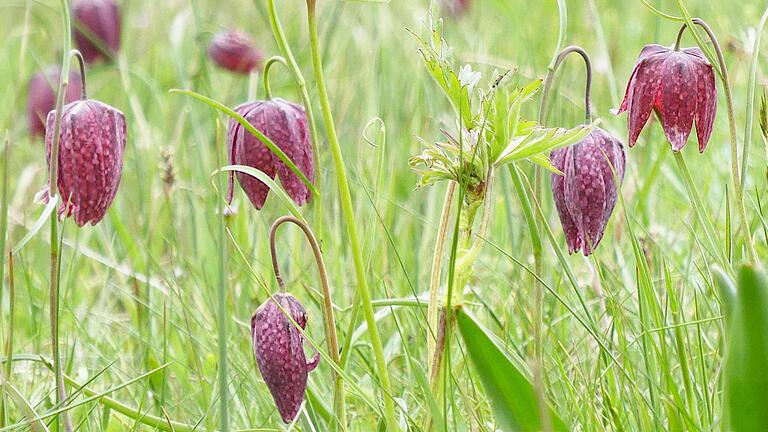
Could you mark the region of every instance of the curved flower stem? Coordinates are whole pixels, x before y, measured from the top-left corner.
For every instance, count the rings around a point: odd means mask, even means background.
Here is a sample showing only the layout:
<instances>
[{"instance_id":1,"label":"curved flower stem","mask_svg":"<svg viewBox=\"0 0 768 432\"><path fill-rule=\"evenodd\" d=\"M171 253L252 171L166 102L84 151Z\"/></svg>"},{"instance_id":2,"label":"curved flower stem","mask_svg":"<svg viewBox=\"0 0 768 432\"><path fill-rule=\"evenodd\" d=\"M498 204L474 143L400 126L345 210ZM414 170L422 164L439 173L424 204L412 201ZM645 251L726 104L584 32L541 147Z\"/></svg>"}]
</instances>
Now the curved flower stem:
<instances>
[{"instance_id":1,"label":"curved flower stem","mask_svg":"<svg viewBox=\"0 0 768 432\"><path fill-rule=\"evenodd\" d=\"M561 51L557 56L553 65L549 70L542 86L542 102L540 107L539 118L541 123L546 115L546 110L548 106L548 95L551 88L552 81L557 70L567 56L572 53L578 53L583 59L585 63L586 71L585 102L585 119L586 123L590 123L592 119L590 103L592 74L592 68L590 58L584 49L578 46L568 46Z\"/></svg>"},{"instance_id":2,"label":"curved flower stem","mask_svg":"<svg viewBox=\"0 0 768 432\"><path fill-rule=\"evenodd\" d=\"M430 275L430 280L427 316L428 320L427 339L427 359L432 359L436 348L435 331L438 327L438 296L441 272L442 270L442 258L449 222L453 198L456 188L456 182L449 182L444 201L435 244L435 248ZM431 375L433 362L429 362L428 374Z\"/></svg>"},{"instance_id":3,"label":"curved flower stem","mask_svg":"<svg viewBox=\"0 0 768 432\"><path fill-rule=\"evenodd\" d=\"M289 67L286 61L283 57L279 56L273 56L268 59L264 66L263 72L263 76L265 95L266 100L272 99L272 97L269 79L269 73L272 65L276 63L280 63L287 68Z\"/></svg>"},{"instance_id":4,"label":"curved flower stem","mask_svg":"<svg viewBox=\"0 0 768 432\"><path fill-rule=\"evenodd\" d=\"M71 36L71 21L69 7L66 0L61 0L64 39L63 56L55 112L55 116L49 162L49 200L56 198L58 194L59 147L62 115L62 110L68 84L71 59L74 51L78 59L82 60L80 53L75 50L70 51L72 45ZM49 304L52 351L56 381L56 404L60 405L65 399L65 388L59 348L59 267L58 226L58 212L54 210L51 214L50 227L50 271ZM58 432L62 421L67 432L72 432L72 427L68 413L65 411L55 416L53 422ZM85 96L85 78L83 65L81 62L83 86L83 96ZM59 205L68 205L64 202Z\"/></svg>"},{"instance_id":5,"label":"curved flower stem","mask_svg":"<svg viewBox=\"0 0 768 432\"><path fill-rule=\"evenodd\" d=\"M267 0L268 14L274 37L283 56L294 76L306 113L310 131L310 136L313 146L313 155L315 162L315 176L316 182L315 187L317 192L316 203L314 206L314 216L313 221L319 232L319 237L322 242L324 226L323 224L322 197L321 189L322 185L320 173L320 164L319 139L317 131L316 120L307 88L306 82L289 46L281 24L278 18L274 2L274 0ZM265 82L269 79L265 76Z\"/></svg>"},{"instance_id":6,"label":"curved flower stem","mask_svg":"<svg viewBox=\"0 0 768 432\"><path fill-rule=\"evenodd\" d=\"M351 196L344 162L333 119L326 87L318 38L316 18L315 0L307 0L307 15L312 58L322 110L335 167L342 209L345 216L348 238L352 252L354 262L358 288L375 358L377 373L382 389L386 424L388 431L399 431L398 424L395 420L393 396L391 389L389 374L383 349L376 322L366 275L366 270L359 241Z\"/></svg>"},{"instance_id":7,"label":"curved flower stem","mask_svg":"<svg viewBox=\"0 0 768 432\"><path fill-rule=\"evenodd\" d=\"M340 365L338 343L331 294L328 282L326 269L318 241L309 226L294 216L282 216L273 223L270 230L270 249L274 273L278 282L281 292L285 292L285 285L280 273L277 259L275 238L278 227L284 223L289 222L294 224L301 228L311 246L319 273L323 295L324 329L330 357L335 364ZM338 423L341 430L346 430L346 413L343 378L338 374L334 372L335 387L334 398Z\"/></svg>"},{"instance_id":8,"label":"curved flower stem","mask_svg":"<svg viewBox=\"0 0 768 432\"><path fill-rule=\"evenodd\" d=\"M712 43L715 50L716 56L720 69L720 75L724 90L729 127L729 132L731 156L731 166L733 187L735 195L736 205L740 219L741 230L743 231L745 246L749 262L753 264L757 262L756 254L750 231L744 203L744 195L739 167L738 145L737 138L736 123L732 93L728 71L720 45L714 33L711 29L704 21L699 18L692 18L693 24L700 26L705 32ZM688 26L684 23L680 31L681 33ZM744 154L745 159L742 165L746 167L746 159L747 153Z\"/></svg>"}]
</instances>

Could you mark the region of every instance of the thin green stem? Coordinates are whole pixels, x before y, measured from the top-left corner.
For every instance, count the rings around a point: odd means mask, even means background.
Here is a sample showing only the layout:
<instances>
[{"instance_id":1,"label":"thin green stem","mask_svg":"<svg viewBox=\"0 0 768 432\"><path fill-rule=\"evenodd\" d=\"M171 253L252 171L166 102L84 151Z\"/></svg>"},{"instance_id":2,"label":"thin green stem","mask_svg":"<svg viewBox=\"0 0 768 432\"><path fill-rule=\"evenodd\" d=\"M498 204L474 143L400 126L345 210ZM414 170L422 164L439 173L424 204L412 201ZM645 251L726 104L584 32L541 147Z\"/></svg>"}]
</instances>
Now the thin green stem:
<instances>
[{"instance_id":1,"label":"thin green stem","mask_svg":"<svg viewBox=\"0 0 768 432\"><path fill-rule=\"evenodd\" d=\"M756 30L755 40L752 49L752 57L750 65L750 72L748 84L748 89L746 115L746 122L742 154L741 177L741 186L745 189L748 166L749 152L751 144L753 131L754 108L755 98L756 82L762 33L768 20L768 9L767 7Z\"/></svg>"},{"instance_id":2,"label":"thin green stem","mask_svg":"<svg viewBox=\"0 0 768 432\"><path fill-rule=\"evenodd\" d=\"M263 73L263 78L265 94L265 98L268 100L272 99L271 86L270 88L269 73L272 67L275 63L279 63L287 68L289 67L286 61L283 57L279 56L273 56L268 59L264 66Z\"/></svg>"},{"instance_id":3,"label":"thin green stem","mask_svg":"<svg viewBox=\"0 0 768 432\"><path fill-rule=\"evenodd\" d=\"M59 349L59 259L58 236L58 211L52 211L50 222L50 271L49 304L52 349L56 386L56 404L60 405L65 399L65 389ZM67 0L61 0L64 41L62 63L55 112L55 117L49 163L49 199L52 200L58 196L58 187L59 151L62 111L68 83L71 58L71 22ZM68 432L72 429L68 414L65 410L60 416L54 416L54 424L56 432L60 430L61 420ZM60 205L67 205L66 201ZM77 59L82 60L82 55Z\"/></svg>"},{"instance_id":4,"label":"thin green stem","mask_svg":"<svg viewBox=\"0 0 768 432\"><path fill-rule=\"evenodd\" d=\"M713 252L716 256L723 269L731 268L727 258L723 253L716 236L714 227L705 210L704 204L698 193L693 179L681 152L673 152L676 162L685 183L686 190L693 205L694 211L702 226L708 239Z\"/></svg>"},{"instance_id":5,"label":"thin green stem","mask_svg":"<svg viewBox=\"0 0 768 432\"><path fill-rule=\"evenodd\" d=\"M440 276L442 271L442 258L448 226L453 198L456 187L456 182L450 182L445 197L441 213L441 217L435 242L435 247L430 275L430 280L427 316L428 320L427 341L427 357L429 364L428 376L431 376L432 368L432 361L436 348L435 331L438 327L438 312Z\"/></svg>"},{"instance_id":6,"label":"thin green stem","mask_svg":"<svg viewBox=\"0 0 768 432\"><path fill-rule=\"evenodd\" d=\"M729 124L729 132L731 159L731 167L732 179L737 210L739 215L741 228L743 233L745 246L749 262L753 264L757 262L756 253L750 230L744 202L744 194L739 167L738 142L734 107L729 75L720 44L711 28L702 20L698 18L692 18L692 23L699 26L704 30L714 47L720 71L720 77L723 85L726 102L726 107ZM746 159L747 155L745 152L743 164L744 167L747 163ZM707 48L702 45L702 49Z\"/></svg>"},{"instance_id":7,"label":"thin green stem","mask_svg":"<svg viewBox=\"0 0 768 432\"><path fill-rule=\"evenodd\" d=\"M322 183L320 175L320 154L319 149L320 143L317 128L316 120L304 77L287 42L287 39L280 23L273 0L267 0L268 12L270 24L277 44L282 54L294 76L306 113L310 131L310 136L313 146L313 156L315 161L316 197L316 203L313 208L314 212L313 222L317 228L319 238L322 244L324 234L322 196L321 191Z\"/></svg>"},{"instance_id":8,"label":"thin green stem","mask_svg":"<svg viewBox=\"0 0 768 432\"><path fill-rule=\"evenodd\" d=\"M316 19L315 0L307 0L307 13L309 33L313 64L316 78L321 106L335 167L341 203L346 222L348 238L352 251L356 275L362 306L373 348L378 377L382 387L387 429L391 431L398 431L399 427L395 419L394 406L389 375L383 349L376 322L366 275L363 257L359 241L351 196L344 162L334 123L324 77L321 53L319 45Z\"/></svg>"},{"instance_id":9,"label":"thin green stem","mask_svg":"<svg viewBox=\"0 0 768 432\"><path fill-rule=\"evenodd\" d=\"M331 293L328 281L326 269L318 241L309 226L304 222L293 216L282 216L273 223L270 231L269 242L274 274L278 282L281 292L285 292L285 285L280 272L277 257L275 240L277 228L284 223L289 222L298 226L305 235L311 247L320 278L323 295L324 329L330 357L335 364L340 365L338 342ZM334 388L335 414L338 419L338 424L341 430L346 430L346 410L343 379L340 374L334 372L335 390Z\"/></svg>"},{"instance_id":10,"label":"thin green stem","mask_svg":"<svg viewBox=\"0 0 768 432\"><path fill-rule=\"evenodd\" d=\"M218 252L217 256L218 262L217 316L219 356L218 380L219 394L220 428L222 432L229 432L229 406L228 383L228 363L227 330L228 315L227 306L226 267L226 228L223 207L218 213ZM223 133L221 122L217 120L216 136L217 152L220 167L222 164L223 147L222 143ZM224 190L223 176L218 176L218 193ZM217 197L217 206L224 201L221 197Z\"/></svg>"}]
</instances>

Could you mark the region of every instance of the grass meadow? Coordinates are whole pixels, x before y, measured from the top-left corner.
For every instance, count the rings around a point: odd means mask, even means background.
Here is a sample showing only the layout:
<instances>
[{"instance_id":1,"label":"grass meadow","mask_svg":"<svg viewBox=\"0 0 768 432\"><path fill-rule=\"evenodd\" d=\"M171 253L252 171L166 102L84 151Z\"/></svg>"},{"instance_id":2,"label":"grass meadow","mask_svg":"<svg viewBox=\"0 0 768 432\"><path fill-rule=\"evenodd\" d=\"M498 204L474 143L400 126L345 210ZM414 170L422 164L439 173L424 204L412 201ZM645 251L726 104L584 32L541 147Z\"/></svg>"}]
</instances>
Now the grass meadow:
<instances>
[{"instance_id":1,"label":"grass meadow","mask_svg":"<svg viewBox=\"0 0 768 432\"><path fill-rule=\"evenodd\" d=\"M310 38L305 1L283 0L274 3L286 42L304 79L317 130L317 196L299 208L272 190L262 210L255 210L236 181L232 207L226 208L226 135L228 115L184 91L194 92L233 108L242 102L265 98L262 73L235 75L216 67L207 55L208 43L223 28L248 31L265 57L285 54L273 31L268 0L122 0L122 44L113 61L87 65L88 94L125 112L128 135L120 188L104 220L79 228L70 218L60 220L52 237L46 205L34 197L48 182L45 143L28 133L25 112L28 79L35 71L60 63L68 44L60 2L53 0L0 0L0 130L3 174L0 315L1 400L0 431L269 431L273 430L640 431L768 431L764 391L768 381L768 286L759 274L768 260L768 147L765 140L765 48L755 50L765 3L756 1L590 0L475 0L463 17L440 16L442 8L425 0L357 1L317 0L317 41ZM625 143L626 169L618 200L599 247L589 256L569 253L542 160L554 142L514 161L494 171L492 191L465 179L419 183L433 169L411 158L450 136L457 137L468 68L482 74L469 96L472 112L482 112L482 96L496 92L499 109L530 83L545 78L558 50L568 45L581 45L592 57L592 113L599 126ZM615 115L641 49L647 44L673 45L681 24L652 10L676 17L702 17L718 37L730 77L739 168L748 149L742 201L750 236L745 236L733 177L731 137L723 82L717 78L718 110L708 148L699 154L695 134L675 157L657 119L650 119L634 148L627 147L627 114ZM278 290L270 256L269 230L276 218L293 213L306 220L320 243L328 277L340 356L328 349L323 291L313 256L302 230L284 226L277 234L278 258L286 287L307 309L306 352L321 351L321 361L309 375L305 402L295 422L284 424L254 359L250 322L255 309ZM570 55L549 83L548 110L540 117L541 90L515 101L519 118L549 127L584 128L584 63ZM58 401L51 330L51 239L59 246L58 333L65 398ZM272 95L302 104L302 93L289 69L276 63L269 74ZM434 68L461 75L461 89L443 90L424 63L438 39ZM325 77L320 81L312 60L316 41ZM686 32L681 45L697 46L693 33ZM438 337L443 361L432 366ZM430 308L430 286L438 292ZM338 187L346 182L351 200ZM350 240L350 219L357 235Z\"/></svg>"}]
</instances>

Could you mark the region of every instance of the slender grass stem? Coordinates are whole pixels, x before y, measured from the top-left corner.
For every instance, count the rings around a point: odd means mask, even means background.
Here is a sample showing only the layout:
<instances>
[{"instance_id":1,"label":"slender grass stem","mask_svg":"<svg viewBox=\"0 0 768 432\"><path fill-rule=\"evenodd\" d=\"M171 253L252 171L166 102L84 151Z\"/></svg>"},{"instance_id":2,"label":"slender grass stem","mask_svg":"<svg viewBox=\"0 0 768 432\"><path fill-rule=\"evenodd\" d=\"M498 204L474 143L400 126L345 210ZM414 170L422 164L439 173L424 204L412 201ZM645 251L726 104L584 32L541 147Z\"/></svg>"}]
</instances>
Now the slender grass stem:
<instances>
[{"instance_id":1,"label":"slender grass stem","mask_svg":"<svg viewBox=\"0 0 768 432\"><path fill-rule=\"evenodd\" d=\"M729 125L729 135L731 159L731 170L735 201L744 238L744 246L746 250L748 261L753 264L757 262L757 257L750 230L744 202L744 192L740 173L736 124L732 92L729 75L720 44L714 33L707 23L698 18L692 18L691 23L702 27L713 45L719 67L721 81L723 86L726 103L726 107ZM742 166L746 168L748 153L744 152ZM698 39L697 35L693 33L702 49L707 49ZM681 33L688 23L681 28ZM682 3L678 2L682 7Z\"/></svg>"},{"instance_id":2,"label":"slender grass stem","mask_svg":"<svg viewBox=\"0 0 768 432\"><path fill-rule=\"evenodd\" d=\"M335 167L341 203L346 222L348 238L352 251L358 287L360 294L364 316L366 320L375 358L377 373L382 387L387 429L391 431L398 431L399 427L395 420L394 406L388 369L371 302L371 296L367 281L365 266L358 236L352 201L343 158L333 119L326 87L318 38L316 18L315 0L307 0L307 15L310 41L313 63L322 110Z\"/></svg>"},{"instance_id":3,"label":"slender grass stem","mask_svg":"<svg viewBox=\"0 0 768 432\"><path fill-rule=\"evenodd\" d=\"M706 211L703 201L699 195L692 177L684 158L681 152L673 152L676 162L685 183L686 190L693 205L694 212L702 225L711 247L718 260L720 265L724 268L731 268L727 257L723 252L717 239L716 232L712 223Z\"/></svg>"},{"instance_id":4,"label":"slender grass stem","mask_svg":"<svg viewBox=\"0 0 768 432\"><path fill-rule=\"evenodd\" d=\"M438 310L440 278L442 270L442 258L450 217L451 208L456 186L456 182L450 182L445 196L436 238L430 277L428 308L427 314L428 320L427 343L427 359L431 360L434 356L436 345L434 333L438 326ZM433 362L430 361L428 373L431 376Z\"/></svg>"},{"instance_id":5,"label":"slender grass stem","mask_svg":"<svg viewBox=\"0 0 768 432\"><path fill-rule=\"evenodd\" d=\"M270 249L274 273L281 291L285 293L285 285L280 272L277 257L275 235L278 227L284 223L289 222L298 226L304 233L311 247L320 278L323 295L324 330L330 357L335 364L340 365L338 342L331 293L328 281L326 269L318 241L309 226L298 218L291 216L282 216L273 223L270 232ZM338 425L341 430L346 430L346 412L344 383L340 374L334 372L334 398Z\"/></svg>"},{"instance_id":6,"label":"slender grass stem","mask_svg":"<svg viewBox=\"0 0 768 432\"><path fill-rule=\"evenodd\" d=\"M274 0L267 0L268 12L269 19L273 34L284 59L292 73L299 89L300 96L306 113L310 131L310 136L313 146L313 155L315 162L315 173L316 203L313 208L314 210L314 216L313 220L318 232L318 237L322 243L324 236L323 211L321 190L322 184L320 173L320 166L319 137L317 131L317 124L307 86L305 79L294 57L289 45L276 11ZM265 74L264 81L268 80L265 69Z\"/></svg>"},{"instance_id":7,"label":"slender grass stem","mask_svg":"<svg viewBox=\"0 0 768 432\"><path fill-rule=\"evenodd\" d=\"M222 432L229 432L229 406L228 383L228 363L227 330L228 317L227 304L226 269L226 227L223 207L218 213L218 238L219 242L217 254L218 266L217 309L218 342L219 348L219 363L218 374L220 426ZM223 147L222 142L223 134L221 122L217 120L216 125L216 134L217 152L220 167L222 163ZM217 191L220 195L224 190L223 176L218 176L218 186ZM217 197L217 204L223 202L223 197Z\"/></svg>"},{"instance_id":8,"label":"slender grass stem","mask_svg":"<svg viewBox=\"0 0 768 432\"><path fill-rule=\"evenodd\" d=\"M71 47L71 21L68 3L66 0L61 0L60 5L62 10L63 32L63 55L55 111L55 117L49 163L49 186L48 191L50 201L58 196L58 188L59 150L62 112L68 84L70 65L72 56ZM49 303L52 351L54 365L56 388L56 402L58 406L65 400L65 389L59 349L59 274L58 211L52 211L50 222L50 270ZM68 414L65 410L59 418L57 414L54 418L55 430L59 431L62 420L66 430L70 432L72 428ZM85 76L81 75L83 82L83 96L85 96ZM83 59L79 56L81 71L84 72ZM67 205L65 201L60 205Z\"/></svg>"}]
</instances>

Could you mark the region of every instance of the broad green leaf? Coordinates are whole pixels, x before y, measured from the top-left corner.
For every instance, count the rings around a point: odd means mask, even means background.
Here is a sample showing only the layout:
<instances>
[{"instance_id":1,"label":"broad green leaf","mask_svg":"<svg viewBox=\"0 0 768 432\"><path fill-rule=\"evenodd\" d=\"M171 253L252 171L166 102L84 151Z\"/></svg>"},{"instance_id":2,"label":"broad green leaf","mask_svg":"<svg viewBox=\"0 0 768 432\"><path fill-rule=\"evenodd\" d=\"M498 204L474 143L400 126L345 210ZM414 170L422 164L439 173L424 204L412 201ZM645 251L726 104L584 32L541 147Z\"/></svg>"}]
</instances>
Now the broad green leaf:
<instances>
[{"instance_id":1,"label":"broad green leaf","mask_svg":"<svg viewBox=\"0 0 768 432\"><path fill-rule=\"evenodd\" d=\"M514 362L494 340L494 337L463 309L457 309L456 321L470 358L481 381L486 394L491 403L495 418L501 430L508 432L537 432L543 430L537 400L533 385L528 378L521 361ZM565 424L553 410L549 408L550 418L555 431L562 432L569 430Z\"/></svg>"},{"instance_id":2,"label":"broad green leaf","mask_svg":"<svg viewBox=\"0 0 768 432\"><path fill-rule=\"evenodd\" d=\"M254 177L268 186L271 191L277 195L293 216L304 222L306 222L298 208L293 201L281 187L270 177L261 171L252 167L241 165L230 165L221 168L213 172L211 176L215 175L222 172L232 172L230 171L240 172Z\"/></svg>"},{"instance_id":3,"label":"broad green leaf","mask_svg":"<svg viewBox=\"0 0 768 432\"><path fill-rule=\"evenodd\" d=\"M768 282L765 275L753 267L744 266L739 269L736 296L729 327L728 350L725 369L726 391L726 404L732 432L764 432L768 424L768 410L766 406L765 393L768 388Z\"/></svg>"}]
</instances>

